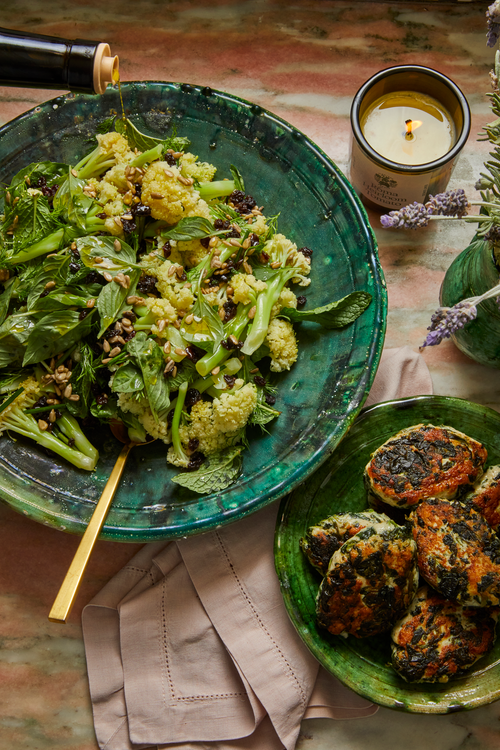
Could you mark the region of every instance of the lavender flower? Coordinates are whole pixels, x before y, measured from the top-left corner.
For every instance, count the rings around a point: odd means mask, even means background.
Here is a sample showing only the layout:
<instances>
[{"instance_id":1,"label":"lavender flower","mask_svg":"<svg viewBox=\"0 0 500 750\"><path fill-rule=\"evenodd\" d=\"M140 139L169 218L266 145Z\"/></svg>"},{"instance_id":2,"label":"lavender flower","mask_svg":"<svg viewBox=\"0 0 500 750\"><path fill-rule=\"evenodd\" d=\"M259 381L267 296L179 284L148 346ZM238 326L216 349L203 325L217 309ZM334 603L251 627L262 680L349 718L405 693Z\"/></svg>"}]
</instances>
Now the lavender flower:
<instances>
[{"instance_id":1,"label":"lavender flower","mask_svg":"<svg viewBox=\"0 0 500 750\"><path fill-rule=\"evenodd\" d=\"M390 211L389 214L383 215L380 218L381 223L384 228L408 228L415 229L428 225L430 212L424 205L417 202L415 202L398 210Z\"/></svg>"},{"instance_id":2,"label":"lavender flower","mask_svg":"<svg viewBox=\"0 0 500 750\"><path fill-rule=\"evenodd\" d=\"M459 189L438 194L435 196L430 195L428 202L424 205L432 215L452 216L461 218L467 214L467 210L470 206L464 190L460 187Z\"/></svg>"},{"instance_id":3,"label":"lavender flower","mask_svg":"<svg viewBox=\"0 0 500 750\"><path fill-rule=\"evenodd\" d=\"M488 299L495 298L496 303L500 308L500 283L480 296L468 298L459 302L450 308L440 308L431 316L431 324L428 328L429 333L426 338L420 349L425 347L439 344L444 338L448 338L459 329L463 328L467 323L473 320L477 317L477 306L482 302Z\"/></svg>"},{"instance_id":4,"label":"lavender flower","mask_svg":"<svg viewBox=\"0 0 500 750\"><path fill-rule=\"evenodd\" d=\"M500 35L500 0L495 0L488 8L486 12L487 26L487 47L494 47L496 44Z\"/></svg>"},{"instance_id":5,"label":"lavender flower","mask_svg":"<svg viewBox=\"0 0 500 750\"><path fill-rule=\"evenodd\" d=\"M421 347L432 346L439 344L444 338L448 338L460 328L464 328L465 324L476 318L477 314L477 309L474 303L476 298L470 298L458 303L454 307L448 308L440 308L431 316L431 324L428 328L429 333Z\"/></svg>"}]
</instances>

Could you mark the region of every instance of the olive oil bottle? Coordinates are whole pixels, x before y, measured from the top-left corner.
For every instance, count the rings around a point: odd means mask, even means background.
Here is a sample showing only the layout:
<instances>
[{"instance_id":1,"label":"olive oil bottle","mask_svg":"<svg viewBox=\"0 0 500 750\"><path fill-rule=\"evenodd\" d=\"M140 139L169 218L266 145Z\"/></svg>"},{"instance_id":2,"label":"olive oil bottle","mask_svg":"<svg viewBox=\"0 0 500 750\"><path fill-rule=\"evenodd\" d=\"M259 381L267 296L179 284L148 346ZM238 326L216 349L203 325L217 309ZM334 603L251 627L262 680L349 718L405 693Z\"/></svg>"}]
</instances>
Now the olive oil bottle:
<instances>
[{"instance_id":1,"label":"olive oil bottle","mask_svg":"<svg viewBox=\"0 0 500 750\"><path fill-rule=\"evenodd\" d=\"M72 40L0 28L0 85L33 88L60 89L83 93L92 93L103 94L109 82L110 84L118 79L118 57L111 55L108 43L76 39Z\"/></svg>"}]
</instances>

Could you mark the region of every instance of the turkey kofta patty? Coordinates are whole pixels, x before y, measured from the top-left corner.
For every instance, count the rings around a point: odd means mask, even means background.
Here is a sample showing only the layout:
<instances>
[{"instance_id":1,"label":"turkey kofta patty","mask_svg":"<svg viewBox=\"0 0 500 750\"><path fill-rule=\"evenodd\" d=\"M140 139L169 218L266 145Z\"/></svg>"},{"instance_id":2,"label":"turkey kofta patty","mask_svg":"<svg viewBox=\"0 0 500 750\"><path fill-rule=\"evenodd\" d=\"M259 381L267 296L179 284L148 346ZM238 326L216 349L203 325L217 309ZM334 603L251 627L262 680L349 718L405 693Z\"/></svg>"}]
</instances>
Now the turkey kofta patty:
<instances>
[{"instance_id":1,"label":"turkey kofta patty","mask_svg":"<svg viewBox=\"0 0 500 750\"><path fill-rule=\"evenodd\" d=\"M475 509L483 516L494 530L498 530L500 523L500 466L493 466L488 468L479 483L477 483L471 493L466 496L466 500L470 502Z\"/></svg>"},{"instance_id":2,"label":"turkey kofta patty","mask_svg":"<svg viewBox=\"0 0 500 750\"><path fill-rule=\"evenodd\" d=\"M410 515L413 537L417 546L419 570L424 579L445 597L459 602L464 605L485 607L498 605L500 601L500 540L480 513L456 500L450 501L437 498L431 498L419 504Z\"/></svg>"},{"instance_id":3,"label":"turkey kofta patty","mask_svg":"<svg viewBox=\"0 0 500 750\"><path fill-rule=\"evenodd\" d=\"M454 498L459 490L466 492L483 473L483 467L487 457L487 451L481 443L448 426L435 426L428 424L419 424L402 430L387 441L375 451L365 469L365 481L369 489L384 502L402 508L411 508L427 497Z\"/></svg>"},{"instance_id":4,"label":"turkey kofta patty","mask_svg":"<svg viewBox=\"0 0 500 750\"><path fill-rule=\"evenodd\" d=\"M409 606L417 589L418 577L416 546L408 529L397 526L390 522L383 522L363 529L348 540L332 556L328 570L319 588L316 603L317 623L334 635L352 635L359 638L373 635L389 630Z\"/></svg>"},{"instance_id":5,"label":"turkey kofta patty","mask_svg":"<svg viewBox=\"0 0 500 750\"><path fill-rule=\"evenodd\" d=\"M380 522L390 522L389 518L382 514L369 510L357 512L344 512L330 516L314 526L309 527L305 535L300 541L301 548L309 561L322 575L326 574L331 557L347 540L364 528Z\"/></svg>"},{"instance_id":6,"label":"turkey kofta patty","mask_svg":"<svg viewBox=\"0 0 500 750\"><path fill-rule=\"evenodd\" d=\"M495 642L495 627L498 616L498 608L465 607L442 596L425 585L419 589L408 612L394 627L392 633L392 666L403 679L409 682L446 682L450 679L463 675L476 661L489 652Z\"/></svg>"}]
</instances>

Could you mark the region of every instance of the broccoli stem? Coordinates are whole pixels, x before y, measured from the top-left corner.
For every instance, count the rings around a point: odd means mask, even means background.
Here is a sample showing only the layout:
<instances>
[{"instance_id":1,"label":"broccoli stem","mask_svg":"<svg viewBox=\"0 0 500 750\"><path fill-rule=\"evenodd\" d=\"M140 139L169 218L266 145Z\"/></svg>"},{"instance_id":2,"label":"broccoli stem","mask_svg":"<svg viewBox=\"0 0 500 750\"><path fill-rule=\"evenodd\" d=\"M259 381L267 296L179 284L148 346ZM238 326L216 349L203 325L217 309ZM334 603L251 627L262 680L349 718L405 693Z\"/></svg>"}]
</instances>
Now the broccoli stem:
<instances>
[{"instance_id":1,"label":"broccoli stem","mask_svg":"<svg viewBox=\"0 0 500 750\"><path fill-rule=\"evenodd\" d=\"M199 193L201 198L207 201L211 200L217 197L229 196L235 189L235 185L234 180L219 180L221 181L204 182L200 182L196 188Z\"/></svg>"},{"instance_id":2,"label":"broccoli stem","mask_svg":"<svg viewBox=\"0 0 500 750\"><path fill-rule=\"evenodd\" d=\"M57 419L57 425L62 432L70 439L73 440L76 447L80 452L92 459L96 464L98 457L98 451L88 440L81 430L80 426L76 419L67 412Z\"/></svg>"},{"instance_id":3,"label":"broccoli stem","mask_svg":"<svg viewBox=\"0 0 500 750\"><path fill-rule=\"evenodd\" d=\"M288 280L298 273L293 267L286 267L281 269L275 277L267 281L267 289L262 292L257 296L256 305L256 310L250 330L241 350L243 354L251 355L261 346L265 339L269 325L272 308L274 304L278 301L281 291Z\"/></svg>"},{"instance_id":4,"label":"broccoli stem","mask_svg":"<svg viewBox=\"0 0 500 750\"><path fill-rule=\"evenodd\" d=\"M163 144L159 142L156 146L140 154L131 161L130 164L131 167L141 167L145 164L160 159L163 153Z\"/></svg>"},{"instance_id":5,"label":"broccoli stem","mask_svg":"<svg viewBox=\"0 0 500 750\"><path fill-rule=\"evenodd\" d=\"M34 244L15 255L10 259L17 264L23 263L50 252L53 252L59 250L65 236L65 229L61 228Z\"/></svg>"},{"instance_id":6,"label":"broccoli stem","mask_svg":"<svg viewBox=\"0 0 500 750\"><path fill-rule=\"evenodd\" d=\"M88 179L92 177L97 177L116 164L116 159L114 155L102 151L100 146L97 146L94 150L80 161L74 168L78 173L78 177L81 179Z\"/></svg>"},{"instance_id":7,"label":"broccoli stem","mask_svg":"<svg viewBox=\"0 0 500 750\"><path fill-rule=\"evenodd\" d=\"M51 450L78 468L84 469L91 472L96 466L98 455L96 450L94 458L78 450L71 448L51 433L40 429L37 422L32 416L27 414L18 406L14 406L4 418L0 420L0 429L7 430L15 432L33 440L44 447Z\"/></svg>"},{"instance_id":8,"label":"broccoli stem","mask_svg":"<svg viewBox=\"0 0 500 750\"><path fill-rule=\"evenodd\" d=\"M181 441L179 431L179 427L182 413L188 388L188 381L185 381L179 386L171 429L173 447L175 452L181 461L187 466L189 459L184 450Z\"/></svg>"},{"instance_id":9,"label":"broccoli stem","mask_svg":"<svg viewBox=\"0 0 500 750\"><path fill-rule=\"evenodd\" d=\"M195 365L197 371L201 376L205 377L217 366L223 363L225 360L234 355L234 350L227 349L221 345L223 343L218 343L212 354L205 354ZM226 339L233 334L239 340L249 322L248 316L248 312L254 303L251 302L240 309L235 318L227 324L224 328Z\"/></svg>"}]
</instances>

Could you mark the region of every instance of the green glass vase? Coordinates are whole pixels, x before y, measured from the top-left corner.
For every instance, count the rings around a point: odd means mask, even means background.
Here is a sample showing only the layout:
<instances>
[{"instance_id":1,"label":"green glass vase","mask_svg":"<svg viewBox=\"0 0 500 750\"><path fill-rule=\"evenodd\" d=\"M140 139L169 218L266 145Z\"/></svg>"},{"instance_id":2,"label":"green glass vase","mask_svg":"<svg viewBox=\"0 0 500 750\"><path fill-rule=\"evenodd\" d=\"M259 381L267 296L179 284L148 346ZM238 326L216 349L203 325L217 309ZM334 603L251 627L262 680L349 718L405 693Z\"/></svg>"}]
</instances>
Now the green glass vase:
<instances>
[{"instance_id":1,"label":"green glass vase","mask_svg":"<svg viewBox=\"0 0 500 750\"><path fill-rule=\"evenodd\" d=\"M469 246L453 262L446 273L440 292L440 305L449 308L465 298L481 295L499 283L500 270L495 259L493 246L488 242L476 237ZM481 364L500 369L500 310L494 298L479 303L477 310L477 318L455 333L452 338L457 347L470 358Z\"/></svg>"}]
</instances>

